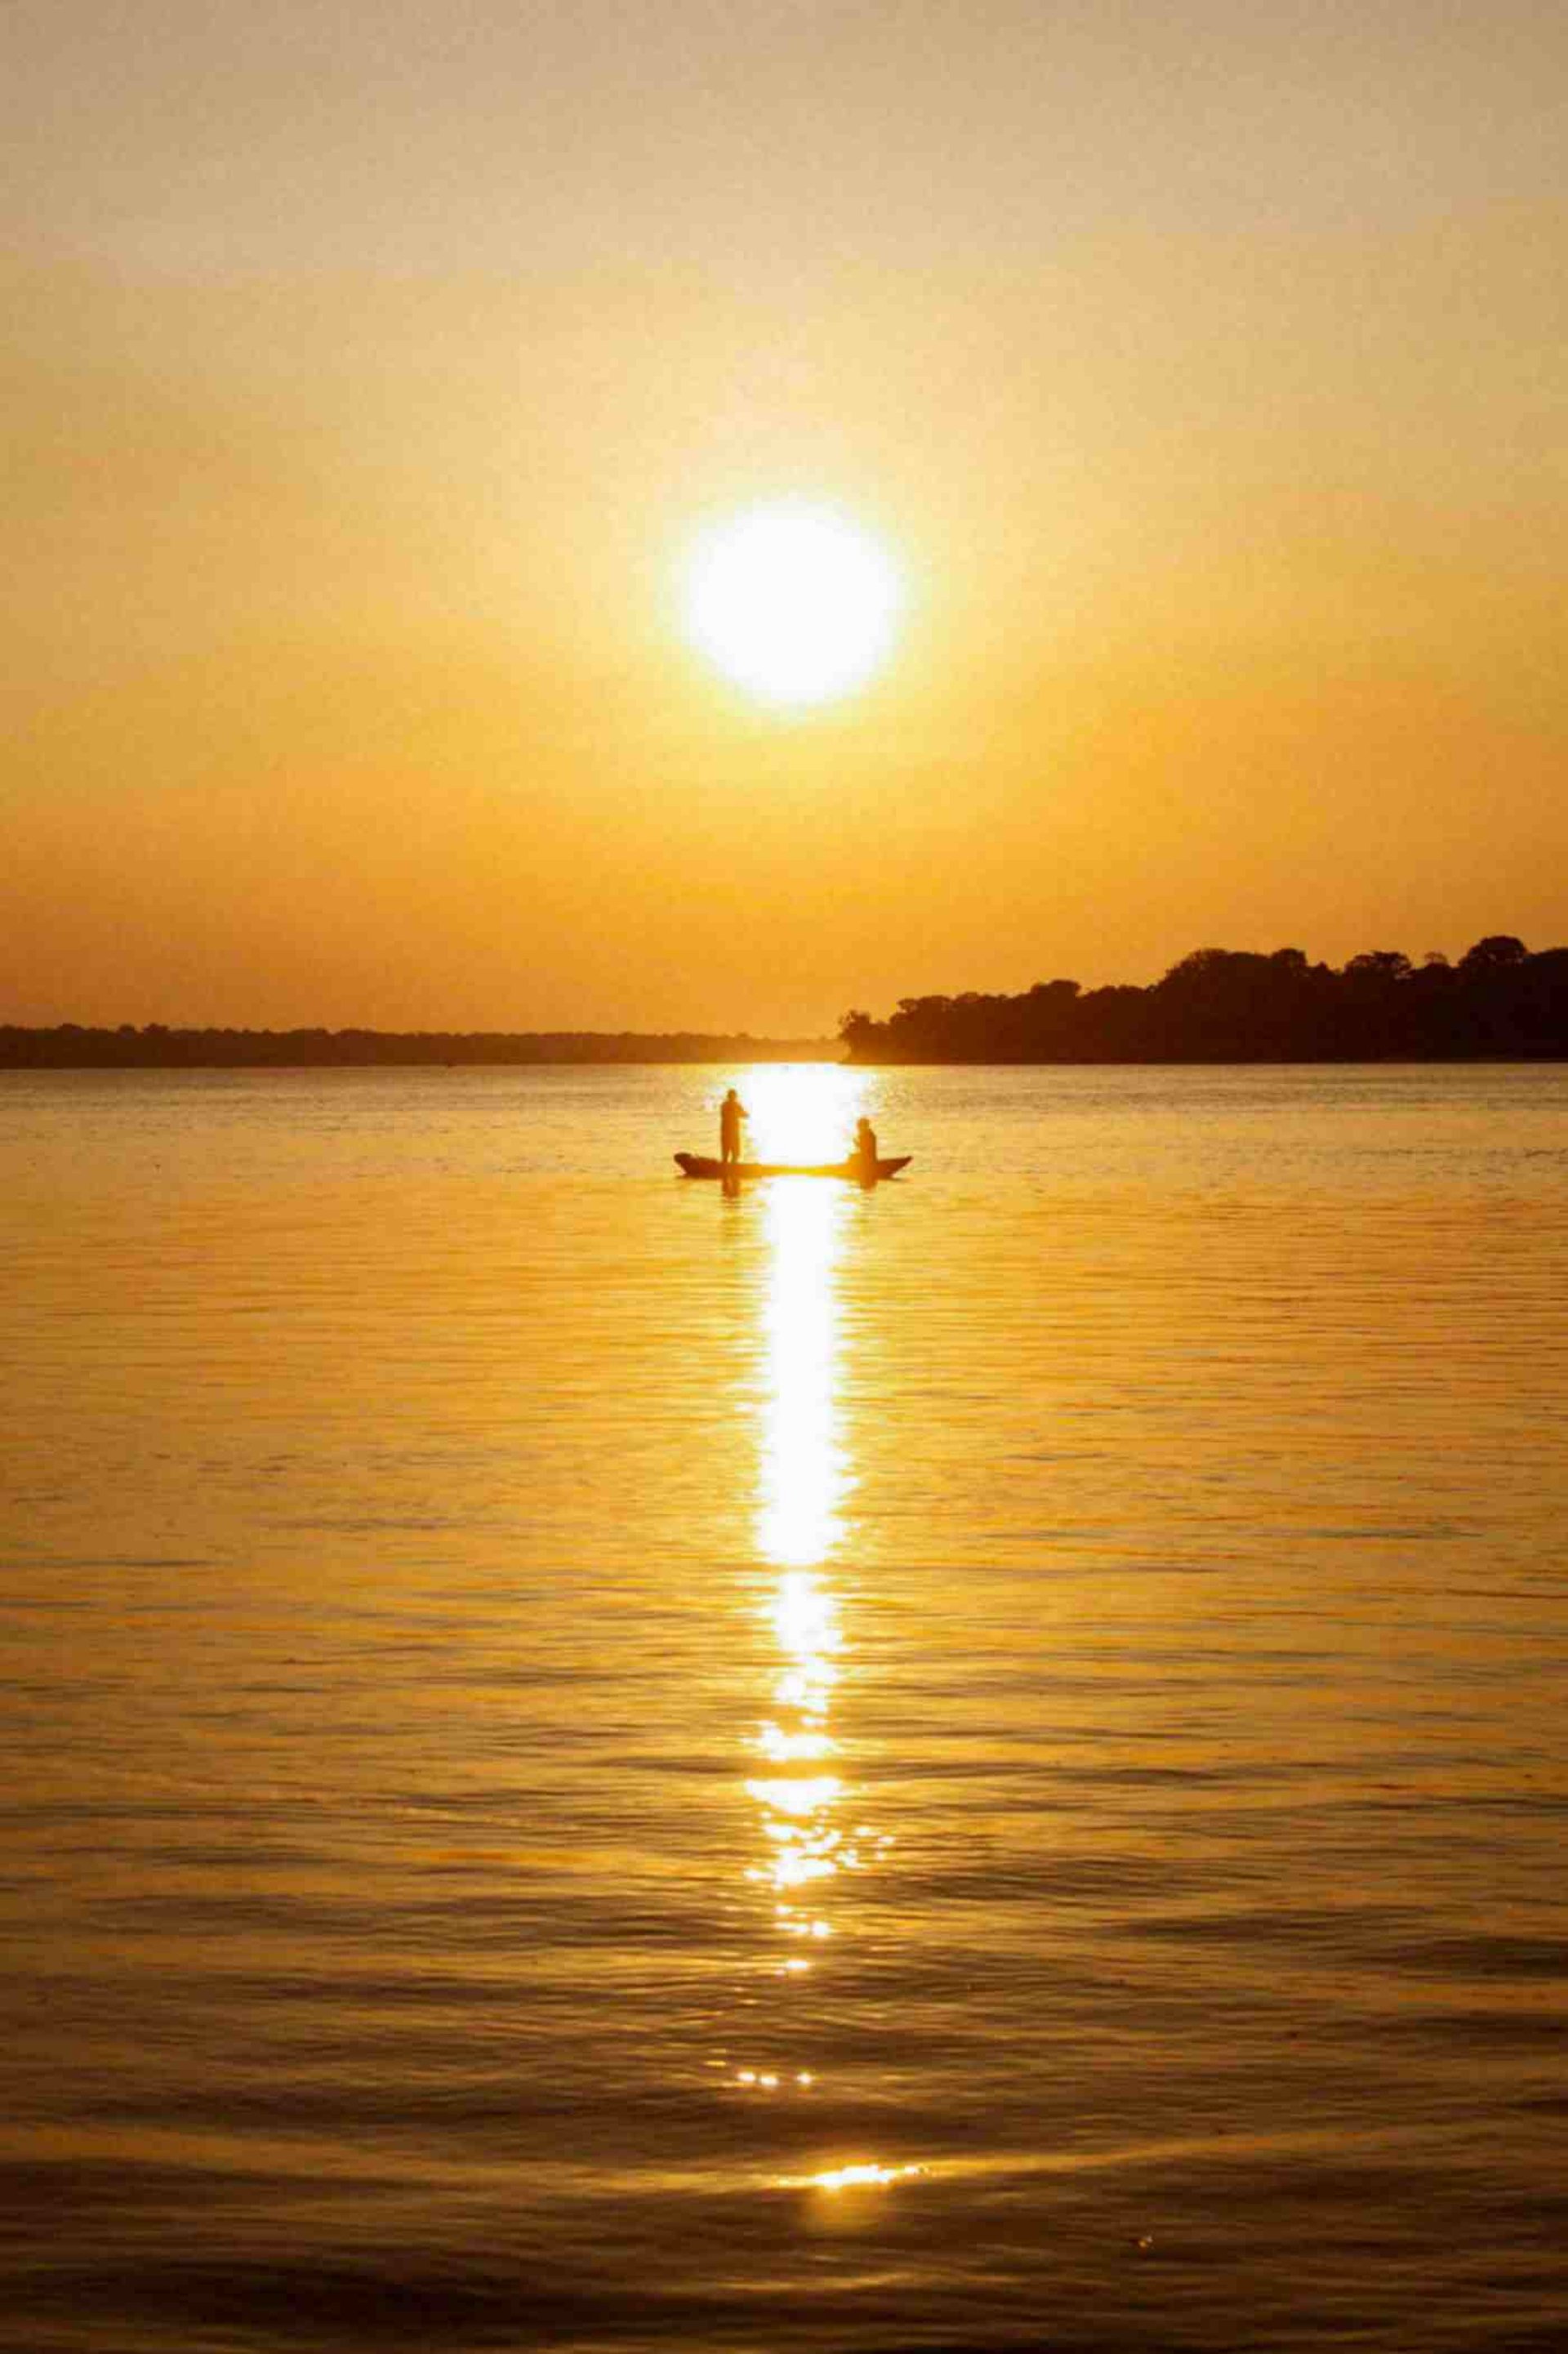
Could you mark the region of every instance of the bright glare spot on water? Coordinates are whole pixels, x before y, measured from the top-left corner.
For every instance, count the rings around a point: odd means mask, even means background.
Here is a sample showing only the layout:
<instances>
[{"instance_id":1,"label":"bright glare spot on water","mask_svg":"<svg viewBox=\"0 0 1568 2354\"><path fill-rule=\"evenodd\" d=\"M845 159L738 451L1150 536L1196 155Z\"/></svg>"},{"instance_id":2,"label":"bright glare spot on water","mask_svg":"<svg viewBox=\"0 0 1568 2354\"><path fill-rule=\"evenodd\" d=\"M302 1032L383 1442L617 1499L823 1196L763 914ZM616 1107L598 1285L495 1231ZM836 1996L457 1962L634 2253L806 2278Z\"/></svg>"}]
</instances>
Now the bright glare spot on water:
<instances>
[{"instance_id":1,"label":"bright glare spot on water","mask_svg":"<svg viewBox=\"0 0 1568 2354\"><path fill-rule=\"evenodd\" d=\"M838 1867L832 1860L807 1852L792 1850L779 1856L775 1869L774 1881L776 1886L782 1888L801 1886L810 1882L832 1876Z\"/></svg>"},{"instance_id":2,"label":"bright glare spot on water","mask_svg":"<svg viewBox=\"0 0 1568 2354\"><path fill-rule=\"evenodd\" d=\"M842 1159L850 1151L858 1116L868 1108L868 1074L834 1065L779 1064L752 1066L746 1074L740 1088L749 1116L746 1130L746 1157L764 1161L820 1162ZM788 1197L794 1200L808 1191L814 1199L832 1202L835 1197L814 1187L790 1187Z\"/></svg>"},{"instance_id":3,"label":"bright glare spot on water","mask_svg":"<svg viewBox=\"0 0 1568 2354\"><path fill-rule=\"evenodd\" d=\"M890 2167L874 2162L864 2162L828 2170L810 2179L811 2185L832 2194L858 2188L886 2189L896 2181L922 2174L926 2169L916 2164Z\"/></svg>"},{"instance_id":4,"label":"bright glare spot on water","mask_svg":"<svg viewBox=\"0 0 1568 2354\"><path fill-rule=\"evenodd\" d=\"M818 1655L837 1647L836 1608L832 1598L811 1575L800 1571L780 1578L774 1615L775 1627L781 1647L802 1659L809 1699L812 1683L831 1674Z\"/></svg>"},{"instance_id":5,"label":"bright glare spot on water","mask_svg":"<svg viewBox=\"0 0 1568 2354\"><path fill-rule=\"evenodd\" d=\"M827 1735L815 1732L787 1734L776 1723L767 1723L759 1729L758 1746L768 1757L781 1762L813 1760L831 1753L834 1745Z\"/></svg>"},{"instance_id":6,"label":"bright glare spot on water","mask_svg":"<svg viewBox=\"0 0 1568 2354\"><path fill-rule=\"evenodd\" d=\"M797 1817L811 1813L832 1803L839 1794L842 1785L837 1777L825 1776L808 1779L779 1778L747 1783L747 1793L761 1804L770 1807L781 1814Z\"/></svg>"}]
</instances>

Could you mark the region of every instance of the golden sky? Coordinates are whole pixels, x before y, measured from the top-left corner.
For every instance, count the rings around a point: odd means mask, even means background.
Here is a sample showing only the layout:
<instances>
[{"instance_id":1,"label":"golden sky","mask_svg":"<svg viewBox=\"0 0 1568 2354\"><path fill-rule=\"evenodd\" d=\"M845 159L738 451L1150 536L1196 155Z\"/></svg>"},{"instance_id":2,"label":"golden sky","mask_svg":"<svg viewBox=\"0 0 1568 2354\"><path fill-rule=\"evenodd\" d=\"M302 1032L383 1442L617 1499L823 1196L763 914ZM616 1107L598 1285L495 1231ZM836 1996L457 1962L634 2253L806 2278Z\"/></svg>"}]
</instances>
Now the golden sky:
<instances>
[{"instance_id":1,"label":"golden sky","mask_svg":"<svg viewBox=\"0 0 1568 2354\"><path fill-rule=\"evenodd\" d=\"M1568 942L1568 684L1562 579L1568 533L1568 14L1556 0L1298 0L863 5L837 0L441 1L12 1L0 38L0 140L13 232L3 260L6 758L0 785L0 1020L813 1031L912 991L1151 978L1195 946L1459 951L1488 930ZM683 634L676 582L694 534L734 509L791 495L828 502L886 541L908 582L904 631L885 672L847 700L791 716L754 704L710 673Z\"/></svg>"}]
</instances>

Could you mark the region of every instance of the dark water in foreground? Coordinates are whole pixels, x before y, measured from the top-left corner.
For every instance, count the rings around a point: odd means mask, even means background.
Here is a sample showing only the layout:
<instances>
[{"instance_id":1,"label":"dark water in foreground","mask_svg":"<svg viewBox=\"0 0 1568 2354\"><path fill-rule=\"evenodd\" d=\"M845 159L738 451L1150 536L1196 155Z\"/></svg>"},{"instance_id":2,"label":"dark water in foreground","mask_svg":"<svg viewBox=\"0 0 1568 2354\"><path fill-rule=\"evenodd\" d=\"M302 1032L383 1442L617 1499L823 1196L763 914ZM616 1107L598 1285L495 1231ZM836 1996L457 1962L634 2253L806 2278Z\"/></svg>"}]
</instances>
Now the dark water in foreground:
<instances>
[{"instance_id":1,"label":"dark water in foreground","mask_svg":"<svg viewBox=\"0 0 1568 2354\"><path fill-rule=\"evenodd\" d=\"M735 1202L674 1178L666 1152L707 1144L724 1072L55 1076L0 1082L6 1434L0 1755L0 2342L42 2354L505 2348L1522 2349L1568 2343L1567 1649L1568 1072L1492 1070L742 1074L764 1150L831 1149L864 1100L914 1169L896 1186L761 1185Z\"/></svg>"}]
</instances>

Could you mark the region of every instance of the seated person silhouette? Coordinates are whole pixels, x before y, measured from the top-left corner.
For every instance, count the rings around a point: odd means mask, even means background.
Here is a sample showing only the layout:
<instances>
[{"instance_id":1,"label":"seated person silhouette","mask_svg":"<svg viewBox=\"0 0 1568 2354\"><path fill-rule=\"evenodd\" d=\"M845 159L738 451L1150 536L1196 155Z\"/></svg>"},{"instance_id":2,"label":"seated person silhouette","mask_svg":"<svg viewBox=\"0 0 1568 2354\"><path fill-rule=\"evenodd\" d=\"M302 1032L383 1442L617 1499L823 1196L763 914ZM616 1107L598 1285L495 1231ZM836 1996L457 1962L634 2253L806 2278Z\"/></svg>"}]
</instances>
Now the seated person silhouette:
<instances>
[{"instance_id":1,"label":"seated person silhouette","mask_svg":"<svg viewBox=\"0 0 1568 2354\"><path fill-rule=\"evenodd\" d=\"M870 1119L863 1115L857 1122L852 1157L859 1163L858 1172L863 1182L875 1178L877 1167L877 1139Z\"/></svg>"}]
</instances>

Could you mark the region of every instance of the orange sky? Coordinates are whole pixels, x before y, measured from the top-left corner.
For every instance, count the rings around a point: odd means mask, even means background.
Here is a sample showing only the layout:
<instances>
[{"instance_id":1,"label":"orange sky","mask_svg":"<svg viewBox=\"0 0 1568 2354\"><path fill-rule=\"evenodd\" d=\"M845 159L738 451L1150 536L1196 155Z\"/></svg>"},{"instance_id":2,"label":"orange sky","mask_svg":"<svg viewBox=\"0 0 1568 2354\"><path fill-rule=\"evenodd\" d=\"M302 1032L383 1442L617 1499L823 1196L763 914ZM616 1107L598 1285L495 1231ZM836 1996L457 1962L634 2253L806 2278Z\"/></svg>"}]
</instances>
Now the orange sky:
<instances>
[{"instance_id":1,"label":"orange sky","mask_svg":"<svg viewBox=\"0 0 1568 2354\"><path fill-rule=\"evenodd\" d=\"M516 6L271 0L245 10L23 1L7 14L0 128L17 231L4 260L7 753L0 788L0 1020L814 1030L913 991L1151 978L1194 946L1459 951L1487 930L1568 943L1568 701L1561 574L1567 538L1568 17L1554 0L1475 7L1174 0L1164 10L789 0ZM910 612L895 662L858 696L793 720L755 707L709 675L682 638L674 581L694 532L734 506L789 493L832 501L887 538L910 578Z\"/></svg>"}]
</instances>

